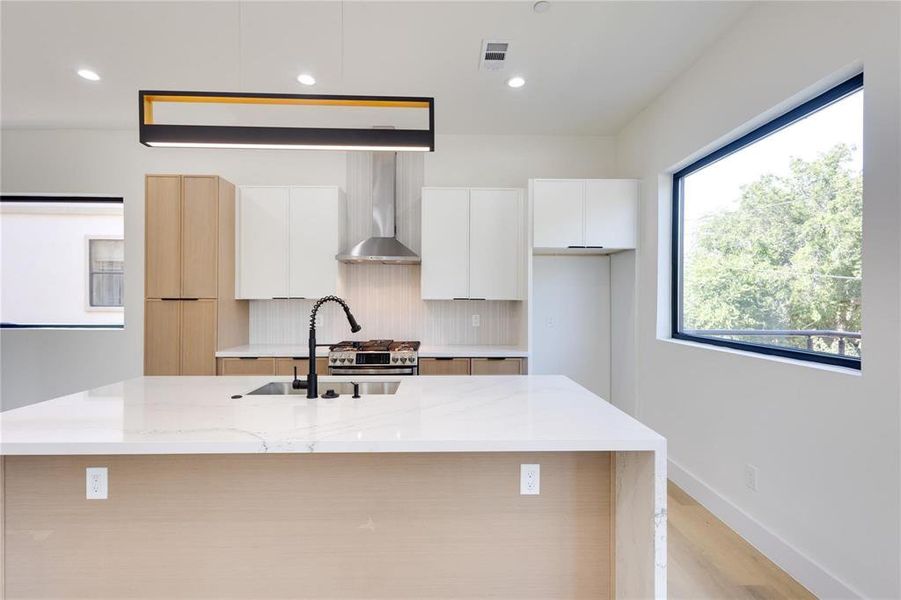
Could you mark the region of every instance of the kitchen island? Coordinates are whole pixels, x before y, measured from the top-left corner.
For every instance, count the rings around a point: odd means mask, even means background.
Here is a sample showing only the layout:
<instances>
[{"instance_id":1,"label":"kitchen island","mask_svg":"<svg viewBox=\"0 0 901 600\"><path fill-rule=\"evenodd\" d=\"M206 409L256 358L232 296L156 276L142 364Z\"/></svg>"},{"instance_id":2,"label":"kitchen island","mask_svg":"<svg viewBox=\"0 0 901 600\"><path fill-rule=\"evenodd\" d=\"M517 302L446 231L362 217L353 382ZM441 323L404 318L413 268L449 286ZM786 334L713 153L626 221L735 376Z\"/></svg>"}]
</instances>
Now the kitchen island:
<instances>
[{"instance_id":1,"label":"kitchen island","mask_svg":"<svg viewBox=\"0 0 901 600\"><path fill-rule=\"evenodd\" d=\"M0 413L0 450L2 454L4 582L6 597L105 598L207 597L212 598L351 597L664 598L666 555L666 444L660 436L563 376L485 377L406 377L392 393L308 400L304 395L247 395L270 381L291 381L285 377L142 377ZM108 468L108 499L86 500L85 468ZM540 464L538 495L520 495L522 464ZM320 377L322 393L349 378ZM367 377L366 382L399 381L391 377Z\"/></svg>"}]
</instances>

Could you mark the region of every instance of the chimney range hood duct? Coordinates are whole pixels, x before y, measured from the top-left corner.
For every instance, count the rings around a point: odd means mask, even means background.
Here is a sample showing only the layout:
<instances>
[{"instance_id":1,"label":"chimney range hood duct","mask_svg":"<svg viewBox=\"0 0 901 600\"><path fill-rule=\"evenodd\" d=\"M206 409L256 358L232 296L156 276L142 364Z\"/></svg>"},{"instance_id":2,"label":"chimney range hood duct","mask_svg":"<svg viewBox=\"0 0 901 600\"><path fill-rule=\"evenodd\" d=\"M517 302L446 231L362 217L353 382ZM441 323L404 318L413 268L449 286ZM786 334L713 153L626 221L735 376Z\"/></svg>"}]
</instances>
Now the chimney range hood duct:
<instances>
[{"instance_id":1,"label":"chimney range hood duct","mask_svg":"<svg viewBox=\"0 0 901 600\"><path fill-rule=\"evenodd\" d=\"M372 236L360 242L351 248L336 256L337 260L348 263L420 264L421 260L417 254L396 239L395 235L396 191L396 154L392 152L374 152L372 156L372 179L371 183L372 201Z\"/></svg>"}]
</instances>

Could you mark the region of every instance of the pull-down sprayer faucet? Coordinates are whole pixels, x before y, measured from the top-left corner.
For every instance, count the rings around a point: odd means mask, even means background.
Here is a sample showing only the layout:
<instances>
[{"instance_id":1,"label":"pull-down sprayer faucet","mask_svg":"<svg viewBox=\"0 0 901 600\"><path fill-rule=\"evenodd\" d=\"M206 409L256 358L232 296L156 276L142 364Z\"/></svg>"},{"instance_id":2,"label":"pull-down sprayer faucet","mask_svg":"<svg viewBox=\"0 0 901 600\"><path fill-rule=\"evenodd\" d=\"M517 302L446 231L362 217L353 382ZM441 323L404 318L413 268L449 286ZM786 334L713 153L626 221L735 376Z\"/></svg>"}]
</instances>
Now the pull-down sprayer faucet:
<instances>
[{"instance_id":1,"label":"pull-down sprayer faucet","mask_svg":"<svg viewBox=\"0 0 901 600\"><path fill-rule=\"evenodd\" d=\"M345 301L337 296L331 295L320 298L313 306L310 315L309 342L309 369L307 379L307 398L318 398L318 376L316 370L316 318L319 308L327 302L331 301L336 302L342 306L350 326L351 331L354 333L359 332L362 328L357 322Z\"/></svg>"}]
</instances>

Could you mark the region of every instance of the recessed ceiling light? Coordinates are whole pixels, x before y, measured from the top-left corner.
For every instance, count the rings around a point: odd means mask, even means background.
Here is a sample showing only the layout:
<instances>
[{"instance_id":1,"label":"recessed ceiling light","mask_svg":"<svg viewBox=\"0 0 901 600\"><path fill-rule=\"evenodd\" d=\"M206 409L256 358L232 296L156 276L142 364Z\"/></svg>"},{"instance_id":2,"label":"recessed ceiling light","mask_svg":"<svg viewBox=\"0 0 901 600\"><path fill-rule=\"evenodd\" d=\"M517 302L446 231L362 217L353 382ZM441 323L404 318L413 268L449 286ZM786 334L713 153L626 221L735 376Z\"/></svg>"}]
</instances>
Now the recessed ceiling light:
<instances>
[{"instance_id":1,"label":"recessed ceiling light","mask_svg":"<svg viewBox=\"0 0 901 600\"><path fill-rule=\"evenodd\" d=\"M507 85L512 88L522 88L525 84L525 78L518 76L514 76L507 80Z\"/></svg>"},{"instance_id":2,"label":"recessed ceiling light","mask_svg":"<svg viewBox=\"0 0 901 600\"><path fill-rule=\"evenodd\" d=\"M304 85L311 86L316 84L316 80L311 74L304 73L297 76L297 81Z\"/></svg>"},{"instance_id":3,"label":"recessed ceiling light","mask_svg":"<svg viewBox=\"0 0 901 600\"><path fill-rule=\"evenodd\" d=\"M542 13L547 12L550 8L550 2L546 0L539 0L533 4L533 11L536 13Z\"/></svg>"},{"instance_id":4,"label":"recessed ceiling light","mask_svg":"<svg viewBox=\"0 0 901 600\"><path fill-rule=\"evenodd\" d=\"M79 76L87 80L94 81L98 81L101 79L99 75L92 70L88 69L80 69L76 72Z\"/></svg>"}]
</instances>

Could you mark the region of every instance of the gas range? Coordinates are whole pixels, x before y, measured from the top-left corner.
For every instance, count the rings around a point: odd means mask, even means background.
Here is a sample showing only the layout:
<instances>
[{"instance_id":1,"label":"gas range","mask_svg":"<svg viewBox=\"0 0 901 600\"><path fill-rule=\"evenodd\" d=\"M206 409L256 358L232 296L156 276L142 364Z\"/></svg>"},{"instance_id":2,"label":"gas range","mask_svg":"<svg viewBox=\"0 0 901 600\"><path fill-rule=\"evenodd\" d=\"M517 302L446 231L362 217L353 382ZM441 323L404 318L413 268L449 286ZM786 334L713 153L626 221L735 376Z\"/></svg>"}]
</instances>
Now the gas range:
<instances>
[{"instance_id":1,"label":"gas range","mask_svg":"<svg viewBox=\"0 0 901 600\"><path fill-rule=\"evenodd\" d=\"M418 375L418 350L421 342L415 341L371 340L354 342L346 341L330 346L329 359L329 373L333 375Z\"/></svg>"}]
</instances>

